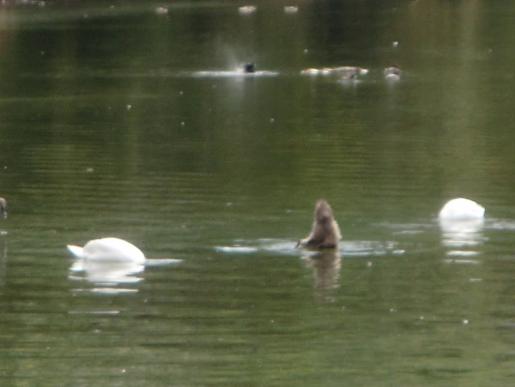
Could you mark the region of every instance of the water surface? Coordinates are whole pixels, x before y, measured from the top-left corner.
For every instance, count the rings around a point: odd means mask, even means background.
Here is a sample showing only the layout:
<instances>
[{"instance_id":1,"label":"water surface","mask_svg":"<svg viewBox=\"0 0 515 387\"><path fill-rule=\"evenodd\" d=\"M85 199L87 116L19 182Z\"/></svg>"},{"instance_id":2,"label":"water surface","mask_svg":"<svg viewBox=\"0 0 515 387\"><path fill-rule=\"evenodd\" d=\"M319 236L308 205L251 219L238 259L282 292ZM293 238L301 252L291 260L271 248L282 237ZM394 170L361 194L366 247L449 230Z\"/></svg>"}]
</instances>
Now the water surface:
<instances>
[{"instance_id":1,"label":"water surface","mask_svg":"<svg viewBox=\"0 0 515 387\"><path fill-rule=\"evenodd\" d=\"M385 1L375 4L357 1L300 1L297 14L284 13L285 2L258 2L256 13L241 15L235 2L173 2L163 16L152 2L95 2L12 5L0 7L0 194L9 200L10 214L0 225L0 385L98 385L257 386L508 385L513 378L515 310L512 285L515 272L514 134L511 102L514 96L513 4L482 2ZM139 246L149 258L181 259L138 267L82 267L67 255L65 246L104 236L119 236ZM318 254L295 249L295 242L309 233L314 202L324 196L333 208L345 238L339 252ZM435 215L446 200L460 195L480 202L487 210L484 224L465 230L441 229ZM301 75L301 69L358 65L370 71L355 81ZM395 64L404 71L399 82L385 82L382 68ZM258 74L241 74L242 64L255 61Z\"/></svg>"}]
</instances>

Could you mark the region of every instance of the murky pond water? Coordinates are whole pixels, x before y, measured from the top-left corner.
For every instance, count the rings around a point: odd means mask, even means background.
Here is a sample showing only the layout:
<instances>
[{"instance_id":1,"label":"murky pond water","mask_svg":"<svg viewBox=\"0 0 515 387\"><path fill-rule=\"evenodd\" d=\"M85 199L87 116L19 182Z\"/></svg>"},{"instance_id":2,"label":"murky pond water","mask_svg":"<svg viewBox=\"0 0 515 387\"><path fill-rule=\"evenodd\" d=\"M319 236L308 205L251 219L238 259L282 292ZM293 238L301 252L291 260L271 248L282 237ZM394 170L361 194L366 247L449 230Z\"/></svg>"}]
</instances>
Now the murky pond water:
<instances>
[{"instance_id":1,"label":"murky pond water","mask_svg":"<svg viewBox=\"0 0 515 387\"><path fill-rule=\"evenodd\" d=\"M9 218L0 221L0 385L248 386L509 385L515 375L515 215L514 26L515 6L509 2L379 1L298 1L298 10L283 10L291 2L258 2L255 12L238 11L238 2L173 2L166 5L148 2L54 2L8 5L0 7L0 194L9 201ZM146 266L85 264L70 258L65 246L104 236L116 236L133 242L152 259ZM294 248L297 240L310 232L314 202L324 196L333 207L345 239L338 254L315 254ZM466 231L440 228L436 215L445 201L458 195L474 199L486 207L485 223ZM370 70L356 79L343 79L336 74L300 74L303 69L335 68L348 64ZM382 69L393 64L402 69L400 80L385 80ZM245 75L242 64L255 62L257 72Z\"/></svg>"}]
</instances>

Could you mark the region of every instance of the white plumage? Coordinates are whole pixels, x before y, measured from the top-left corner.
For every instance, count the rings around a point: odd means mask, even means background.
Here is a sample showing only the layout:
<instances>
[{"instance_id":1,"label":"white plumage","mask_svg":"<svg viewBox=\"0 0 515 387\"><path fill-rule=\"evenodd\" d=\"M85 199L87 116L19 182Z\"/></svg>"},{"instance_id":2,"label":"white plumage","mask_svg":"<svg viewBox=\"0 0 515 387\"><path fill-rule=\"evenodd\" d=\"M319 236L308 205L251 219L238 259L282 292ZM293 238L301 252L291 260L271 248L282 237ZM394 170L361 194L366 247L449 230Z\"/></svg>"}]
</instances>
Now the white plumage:
<instances>
[{"instance_id":1,"label":"white plumage","mask_svg":"<svg viewBox=\"0 0 515 387\"><path fill-rule=\"evenodd\" d=\"M476 220L483 219L485 211L485 208L473 201L468 199L462 198L456 198L447 202L439 212L439 219L443 221L458 220Z\"/></svg>"},{"instance_id":2,"label":"white plumage","mask_svg":"<svg viewBox=\"0 0 515 387\"><path fill-rule=\"evenodd\" d=\"M80 259L111 262L127 262L139 264L143 264L145 261L145 257L142 251L132 244L124 240L117 238L110 237L88 241L84 247L69 245L67 247L71 254Z\"/></svg>"}]
</instances>

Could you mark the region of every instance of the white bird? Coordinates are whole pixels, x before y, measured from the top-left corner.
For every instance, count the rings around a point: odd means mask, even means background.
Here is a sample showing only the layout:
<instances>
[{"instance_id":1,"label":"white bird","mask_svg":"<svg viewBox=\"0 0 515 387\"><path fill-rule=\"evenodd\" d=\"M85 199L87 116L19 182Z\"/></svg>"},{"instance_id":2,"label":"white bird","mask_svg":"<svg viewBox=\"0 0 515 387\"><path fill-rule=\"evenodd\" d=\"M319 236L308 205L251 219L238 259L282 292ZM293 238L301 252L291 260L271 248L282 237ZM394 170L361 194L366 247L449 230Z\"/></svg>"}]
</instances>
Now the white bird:
<instances>
[{"instance_id":1,"label":"white bird","mask_svg":"<svg viewBox=\"0 0 515 387\"><path fill-rule=\"evenodd\" d=\"M70 253L76 257L85 260L112 262L123 262L139 264L144 264L146 259L142 251L132 244L124 240L117 238L109 237L89 241L82 247L74 245L68 245L67 248Z\"/></svg>"},{"instance_id":2,"label":"white bird","mask_svg":"<svg viewBox=\"0 0 515 387\"><path fill-rule=\"evenodd\" d=\"M449 201L444 205L440 211L438 216L441 221L468 220L482 220L485 212L485 208L473 201L468 199L462 198L456 198Z\"/></svg>"},{"instance_id":3,"label":"white bird","mask_svg":"<svg viewBox=\"0 0 515 387\"><path fill-rule=\"evenodd\" d=\"M249 15L254 13L257 9L257 7L253 5L246 5L238 8L239 13L242 15Z\"/></svg>"}]
</instances>

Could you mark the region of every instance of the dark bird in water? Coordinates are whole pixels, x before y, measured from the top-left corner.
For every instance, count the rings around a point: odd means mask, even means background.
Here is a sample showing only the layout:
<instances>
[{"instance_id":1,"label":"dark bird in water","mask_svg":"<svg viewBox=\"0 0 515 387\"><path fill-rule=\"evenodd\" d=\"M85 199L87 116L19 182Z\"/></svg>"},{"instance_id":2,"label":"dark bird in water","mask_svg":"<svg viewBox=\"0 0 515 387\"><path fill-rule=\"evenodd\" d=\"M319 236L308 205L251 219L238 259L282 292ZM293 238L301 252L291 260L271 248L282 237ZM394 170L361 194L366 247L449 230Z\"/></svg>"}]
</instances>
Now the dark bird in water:
<instances>
[{"instance_id":1,"label":"dark bird in water","mask_svg":"<svg viewBox=\"0 0 515 387\"><path fill-rule=\"evenodd\" d=\"M339 227L334 217L333 212L328 202L323 199L319 199L315 205L314 218L311 233L305 238L299 241L297 245L298 246L315 249L337 249L341 236Z\"/></svg>"},{"instance_id":2,"label":"dark bird in water","mask_svg":"<svg viewBox=\"0 0 515 387\"><path fill-rule=\"evenodd\" d=\"M0 198L0 218L7 218L7 203L5 199L1 197Z\"/></svg>"},{"instance_id":3,"label":"dark bird in water","mask_svg":"<svg viewBox=\"0 0 515 387\"><path fill-rule=\"evenodd\" d=\"M244 66L244 72L247 73L254 73L256 71L255 64L253 63L246 63Z\"/></svg>"}]
</instances>

